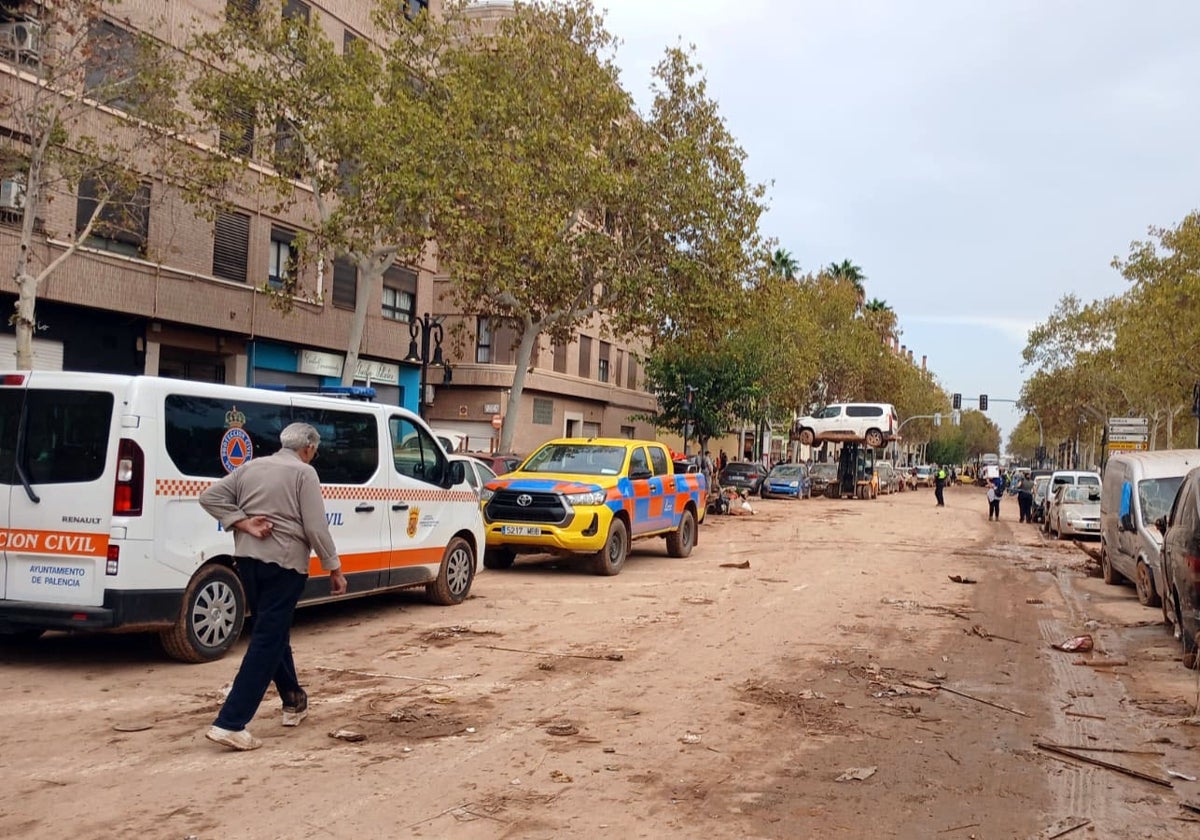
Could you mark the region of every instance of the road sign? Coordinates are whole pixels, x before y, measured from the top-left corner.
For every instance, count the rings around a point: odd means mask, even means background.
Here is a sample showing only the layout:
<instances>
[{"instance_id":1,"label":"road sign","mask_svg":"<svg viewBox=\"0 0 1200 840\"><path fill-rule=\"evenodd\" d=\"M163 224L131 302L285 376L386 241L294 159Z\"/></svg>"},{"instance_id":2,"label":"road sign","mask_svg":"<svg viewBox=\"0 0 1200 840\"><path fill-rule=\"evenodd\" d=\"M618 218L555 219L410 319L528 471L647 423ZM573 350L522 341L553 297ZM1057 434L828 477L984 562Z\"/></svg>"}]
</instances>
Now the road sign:
<instances>
[{"instance_id":1,"label":"road sign","mask_svg":"<svg viewBox=\"0 0 1200 840\"><path fill-rule=\"evenodd\" d=\"M1110 430L1114 430L1130 428L1136 428L1147 429L1149 425L1147 418L1125 417L1110 417L1108 420L1108 426Z\"/></svg>"},{"instance_id":2,"label":"road sign","mask_svg":"<svg viewBox=\"0 0 1200 840\"><path fill-rule=\"evenodd\" d=\"M1110 441L1108 444L1108 449L1114 451L1144 451L1148 450L1148 443L1143 441L1135 442L1114 442Z\"/></svg>"},{"instance_id":3,"label":"road sign","mask_svg":"<svg viewBox=\"0 0 1200 840\"><path fill-rule=\"evenodd\" d=\"M1122 431L1120 432L1110 432L1107 439L1109 443L1146 443L1149 435Z\"/></svg>"}]
</instances>

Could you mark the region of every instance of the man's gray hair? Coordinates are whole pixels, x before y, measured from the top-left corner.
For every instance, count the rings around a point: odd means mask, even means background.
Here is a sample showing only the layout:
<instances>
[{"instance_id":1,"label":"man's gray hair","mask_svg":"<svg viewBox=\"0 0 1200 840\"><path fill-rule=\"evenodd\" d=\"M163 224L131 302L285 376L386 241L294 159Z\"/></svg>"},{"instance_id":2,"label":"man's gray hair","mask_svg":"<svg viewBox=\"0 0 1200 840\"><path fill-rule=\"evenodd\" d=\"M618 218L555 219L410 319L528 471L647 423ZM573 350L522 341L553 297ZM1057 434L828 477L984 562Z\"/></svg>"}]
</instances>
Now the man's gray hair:
<instances>
[{"instance_id":1,"label":"man's gray hair","mask_svg":"<svg viewBox=\"0 0 1200 840\"><path fill-rule=\"evenodd\" d=\"M320 436L318 432L311 424L296 422L285 427L280 434L280 443L283 448L298 451L309 446L318 446L320 442Z\"/></svg>"}]
</instances>

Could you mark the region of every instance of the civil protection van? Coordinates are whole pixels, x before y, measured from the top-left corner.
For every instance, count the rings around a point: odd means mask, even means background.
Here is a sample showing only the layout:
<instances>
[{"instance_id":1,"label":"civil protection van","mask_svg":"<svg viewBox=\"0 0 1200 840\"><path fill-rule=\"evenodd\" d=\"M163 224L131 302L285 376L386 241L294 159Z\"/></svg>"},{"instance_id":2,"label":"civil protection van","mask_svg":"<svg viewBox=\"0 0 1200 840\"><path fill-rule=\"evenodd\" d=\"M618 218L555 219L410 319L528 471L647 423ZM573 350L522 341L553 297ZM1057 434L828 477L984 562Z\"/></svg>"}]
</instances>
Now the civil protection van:
<instances>
[{"instance_id":1,"label":"civil protection van","mask_svg":"<svg viewBox=\"0 0 1200 840\"><path fill-rule=\"evenodd\" d=\"M200 492L244 462L278 451L280 430L295 420L312 424L321 434L320 454L313 464L321 479L327 519L353 596L424 585L431 600L447 605L461 602L469 593L484 543L481 512L460 464L453 464L421 419L405 409L362 401L152 377L28 371L0 375L0 634L35 637L46 630L157 630L169 656L195 662L220 658L239 636L246 614L245 596L233 566L233 538L198 505ZM328 576L314 556L301 605L329 600Z\"/></svg>"},{"instance_id":2,"label":"civil protection van","mask_svg":"<svg viewBox=\"0 0 1200 840\"><path fill-rule=\"evenodd\" d=\"M1200 449L1121 453L1111 456L1105 466L1101 498L1101 567L1105 583L1117 584L1127 579L1135 584L1140 604L1158 607L1165 588L1161 557L1162 537L1155 525L1156 520L1167 515L1184 476L1194 467L1200 465Z\"/></svg>"}]
</instances>

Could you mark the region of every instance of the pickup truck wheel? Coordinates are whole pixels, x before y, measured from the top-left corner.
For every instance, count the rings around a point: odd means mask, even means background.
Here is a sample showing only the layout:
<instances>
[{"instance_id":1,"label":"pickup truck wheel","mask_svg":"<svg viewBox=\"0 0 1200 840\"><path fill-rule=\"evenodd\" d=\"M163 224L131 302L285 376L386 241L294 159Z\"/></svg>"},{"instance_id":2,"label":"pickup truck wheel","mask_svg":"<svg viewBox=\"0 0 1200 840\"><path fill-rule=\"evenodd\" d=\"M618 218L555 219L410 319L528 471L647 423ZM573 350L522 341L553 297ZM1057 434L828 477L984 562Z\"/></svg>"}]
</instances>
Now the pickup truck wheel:
<instances>
[{"instance_id":1,"label":"pickup truck wheel","mask_svg":"<svg viewBox=\"0 0 1200 840\"><path fill-rule=\"evenodd\" d=\"M246 616L245 594L240 580L233 569L217 564L211 564L201 568L190 582L184 594L181 612L174 626L160 633L160 642L168 656L183 662L196 663L220 659L240 636Z\"/></svg>"},{"instance_id":2,"label":"pickup truck wheel","mask_svg":"<svg viewBox=\"0 0 1200 840\"><path fill-rule=\"evenodd\" d=\"M1143 560L1139 560L1136 567L1135 583L1138 600L1144 606L1150 607L1159 606L1161 600L1155 591L1150 568Z\"/></svg>"},{"instance_id":3,"label":"pickup truck wheel","mask_svg":"<svg viewBox=\"0 0 1200 840\"><path fill-rule=\"evenodd\" d=\"M623 566L627 555L629 543L627 528L622 520L618 518L613 518L604 546L593 556L593 570L596 574L604 576L613 576L619 573Z\"/></svg>"},{"instance_id":4,"label":"pickup truck wheel","mask_svg":"<svg viewBox=\"0 0 1200 840\"><path fill-rule=\"evenodd\" d=\"M454 537L447 546L439 568L438 577L426 586L426 592L429 599L437 605L450 606L462 603L469 594L476 566L475 554L469 542L461 537Z\"/></svg>"},{"instance_id":5,"label":"pickup truck wheel","mask_svg":"<svg viewBox=\"0 0 1200 840\"><path fill-rule=\"evenodd\" d=\"M883 433L877 429L871 429L866 432L865 440L866 444L872 448L877 449L882 448L884 441Z\"/></svg>"},{"instance_id":6,"label":"pickup truck wheel","mask_svg":"<svg viewBox=\"0 0 1200 840\"><path fill-rule=\"evenodd\" d=\"M678 529L668 534L666 538L667 549L669 556L677 558L685 558L691 554L696 540L696 522L694 516L690 509L683 512Z\"/></svg>"},{"instance_id":7,"label":"pickup truck wheel","mask_svg":"<svg viewBox=\"0 0 1200 840\"><path fill-rule=\"evenodd\" d=\"M514 564L515 556L514 552L510 549L501 547L485 549L483 560L484 568L501 570L510 568Z\"/></svg>"}]
</instances>

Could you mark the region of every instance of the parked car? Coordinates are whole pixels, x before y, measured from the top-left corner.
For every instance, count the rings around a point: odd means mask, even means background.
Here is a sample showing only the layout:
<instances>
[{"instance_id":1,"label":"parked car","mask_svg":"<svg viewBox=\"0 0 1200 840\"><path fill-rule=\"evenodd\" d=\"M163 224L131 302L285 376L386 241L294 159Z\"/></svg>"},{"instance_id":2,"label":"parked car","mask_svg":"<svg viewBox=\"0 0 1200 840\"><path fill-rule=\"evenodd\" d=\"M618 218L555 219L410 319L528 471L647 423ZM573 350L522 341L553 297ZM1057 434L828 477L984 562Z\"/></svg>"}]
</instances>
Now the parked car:
<instances>
[{"instance_id":1,"label":"parked car","mask_svg":"<svg viewBox=\"0 0 1200 840\"><path fill-rule=\"evenodd\" d=\"M1053 489L1046 515L1048 532L1060 538L1070 535L1079 536L1100 536L1100 487L1093 485L1083 485L1061 484Z\"/></svg>"},{"instance_id":2,"label":"parked car","mask_svg":"<svg viewBox=\"0 0 1200 840\"><path fill-rule=\"evenodd\" d=\"M829 484L835 484L837 480L838 464L830 462L819 462L812 465L809 469L809 477L811 485L810 495L821 496L826 494L826 489Z\"/></svg>"},{"instance_id":3,"label":"parked car","mask_svg":"<svg viewBox=\"0 0 1200 840\"><path fill-rule=\"evenodd\" d=\"M891 462L885 461L877 461L875 464L875 470L878 480L879 494L890 494L897 491L897 485L898 481L897 474Z\"/></svg>"},{"instance_id":4,"label":"parked car","mask_svg":"<svg viewBox=\"0 0 1200 840\"><path fill-rule=\"evenodd\" d=\"M1051 475L1051 486L1055 487L1061 484L1075 484L1099 486L1103 483L1100 474L1093 471L1065 470L1056 470Z\"/></svg>"},{"instance_id":5,"label":"parked car","mask_svg":"<svg viewBox=\"0 0 1200 840\"><path fill-rule=\"evenodd\" d=\"M794 432L801 443L808 445L825 441L855 442L864 443L873 448L882 448L886 442L896 439L899 422L895 409L891 404L875 403L845 403L831 405L821 409L813 415L799 418L795 421Z\"/></svg>"},{"instance_id":6,"label":"parked car","mask_svg":"<svg viewBox=\"0 0 1200 840\"><path fill-rule=\"evenodd\" d=\"M914 477L914 485L917 487L932 487L934 484L934 471L931 465L920 465L915 468Z\"/></svg>"},{"instance_id":7,"label":"parked car","mask_svg":"<svg viewBox=\"0 0 1200 840\"><path fill-rule=\"evenodd\" d=\"M1129 581L1135 584L1139 602L1146 606L1159 606L1164 588L1161 555L1162 536L1153 524L1157 519L1166 515L1184 477L1190 469L1200 465L1200 449L1121 453L1111 456L1105 466L1101 498L1101 568L1104 581L1110 585Z\"/></svg>"},{"instance_id":8,"label":"parked car","mask_svg":"<svg viewBox=\"0 0 1200 840\"><path fill-rule=\"evenodd\" d=\"M1177 492L1168 515L1157 520L1156 526L1163 536L1162 561L1164 578L1163 607L1164 616L1173 627L1176 636L1182 643L1184 665L1191 670L1198 666L1197 634L1200 630L1200 468L1193 468L1186 476Z\"/></svg>"},{"instance_id":9,"label":"parked car","mask_svg":"<svg viewBox=\"0 0 1200 840\"><path fill-rule=\"evenodd\" d=\"M498 476L516 470L524 460L521 456L512 454L469 452L465 454L484 463Z\"/></svg>"},{"instance_id":10,"label":"parked car","mask_svg":"<svg viewBox=\"0 0 1200 840\"><path fill-rule=\"evenodd\" d=\"M472 490L478 497L486 483L498 476L489 465L478 459L464 454L453 454L448 457L451 462L460 462L464 465L465 480Z\"/></svg>"},{"instance_id":11,"label":"parked car","mask_svg":"<svg viewBox=\"0 0 1200 840\"><path fill-rule=\"evenodd\" d=\"M1034 478L1034 488L1032 500L1031 515L1033 523L1044 523L1048 498L1048 492L1050 484L1050 475L1039 476Z\"/></svg>"},{"instance_id":12,"label":"parked car","mask_svg":"<svg viewBox=\"0 0 1200 840\"><path fill-rule=\"evenodd\" d=\"M797 499L812 497L812 485L810 480L807 466L799 463L786 463L774 466L762 482L760 491L762 498L780 497Z\"/></svg>"},{"instance_id":13,"label":"parked car","mask_svg":"<svg viewBox=\"0 0 1200 840\"><path fill-rule=\"evenodd\" d=\"M767 474L767 470L762 464L751 462L730 462L720 474L719 481L722 488L734 487L739 490L747 490L752 496L760 493L763 481Z\"/></svg>"}]
</instances>

